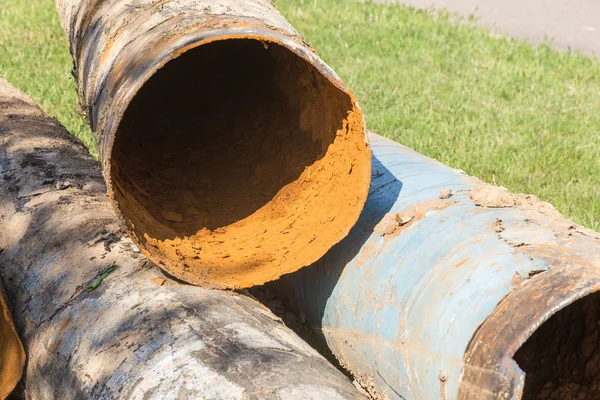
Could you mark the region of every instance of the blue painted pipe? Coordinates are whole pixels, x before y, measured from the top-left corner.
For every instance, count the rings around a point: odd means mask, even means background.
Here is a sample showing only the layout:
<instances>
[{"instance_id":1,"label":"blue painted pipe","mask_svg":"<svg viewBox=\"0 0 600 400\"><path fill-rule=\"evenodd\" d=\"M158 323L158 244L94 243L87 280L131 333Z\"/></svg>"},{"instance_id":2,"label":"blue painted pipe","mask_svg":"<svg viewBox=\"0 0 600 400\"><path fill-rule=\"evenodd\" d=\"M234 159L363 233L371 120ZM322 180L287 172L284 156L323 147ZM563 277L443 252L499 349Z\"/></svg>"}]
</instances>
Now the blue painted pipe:
<instances>
[{"instance_id":1,"label":"blue painted pipe","mask_svg":"<svg viewBox=\"0 0 600 400\"><path fill-rule=\"evenodd\" d=\"M387 139L371 133L372 159L372 182L366 205L358 222L347 238L334 247L318 262L282 279L273 286L301 316L321 334L338 359L374 397L388 399L518 399L525 394L542 390L539 382L527 379L529 373L514 361L515 353L541 325L560 310L600 289L600 241L597 234L566 220L551 206L531 196L513 195L503 188L493 187Z\"/></svg>"}]
</instances>

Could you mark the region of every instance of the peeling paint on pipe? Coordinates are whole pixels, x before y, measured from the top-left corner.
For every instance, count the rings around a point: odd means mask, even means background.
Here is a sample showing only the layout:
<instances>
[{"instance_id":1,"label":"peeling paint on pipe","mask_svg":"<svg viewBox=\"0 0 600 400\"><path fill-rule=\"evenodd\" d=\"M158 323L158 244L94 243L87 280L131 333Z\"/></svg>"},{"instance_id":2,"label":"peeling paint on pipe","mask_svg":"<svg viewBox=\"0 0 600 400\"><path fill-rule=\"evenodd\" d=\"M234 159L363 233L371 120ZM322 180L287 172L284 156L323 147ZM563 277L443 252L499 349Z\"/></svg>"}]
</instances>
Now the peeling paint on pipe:
<instances>
[{"instance_id":1,"label":"peeling paint on pipe","mask_svg":"<svg viewBox=\"0 0 600 400\"><path fill-rule=\"evenodd\" d=\"M363 115L353 95L268 0L156 0L57 0L57 7L69 39L80 101L98 138L103 171L113 206L130 234L146 255L168 272L190 283L219 288L238 288L262 284L318 260L330 247L345 237L358 218L368 192L370 173L370 152L365 132Z\"/></svg>"},{"instance_id":2,"label":"peeling paint on pipe","mask_svg":"<svg viewBox=\"0 0 600 400\"><path fill-rule=\"evenodd\" d=\"M373 157L371 188L365 208L357 224L346 239L334 247L318 262L273 284L294 309L309 321L322 335L336 356L377 399L568 399L567 383L588 398L598 398L592 383L598 381L599 355L593 338L597 338L600 303L593 293L600 289L600 236L565 219L550 205L528 195L515 195L502 188L493 187L389 140L370 134ZM543 356L546 348L564 349ZM573 342L568 351L563 344Z\"/></svg>"}]
</instances>

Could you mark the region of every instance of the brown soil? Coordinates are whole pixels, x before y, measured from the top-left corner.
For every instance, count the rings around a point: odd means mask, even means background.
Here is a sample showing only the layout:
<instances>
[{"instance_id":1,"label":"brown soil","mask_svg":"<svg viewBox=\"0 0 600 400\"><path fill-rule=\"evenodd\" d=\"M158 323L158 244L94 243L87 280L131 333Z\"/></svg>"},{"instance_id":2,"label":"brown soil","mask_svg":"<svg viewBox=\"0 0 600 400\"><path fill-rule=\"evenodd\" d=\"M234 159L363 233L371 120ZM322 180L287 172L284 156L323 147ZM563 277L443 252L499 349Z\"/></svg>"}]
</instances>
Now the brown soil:
<instances>
[{"instance_id":1,"label":"brown soil","mask_svg":"<svg viewBox=\"0 0 600 400\"><path fill-rule=\"evenodd\" d=\"M117 131L112 154L111 176L115 200L133 238L151 259L175 276L190 283L223 288L248 287L268 281L312 263L346 235L359 216L367 195L370 177L370 151L365 141L362 115L350 96L337 88L311 65L280 45L252 39L236 39L205 44L170 62L149 80L132 101Z\"/></svg>"},{"instance_id":2,"label":"brown soil","mask_svg":"<svg viewBox=\"0 0 600 400\"><path fill-rule=\"evenodd\" d=\"M378 234L382 236L391 237L396 236L401 233L404 229L408 228L413 222L423 219L429 211L440 211L457 202L453 201L445 201L441 199L434 199L421 202L410 206L398 213L389 213L384 216L374 229L374 233Z\"/></svg>"},{"instance_id":3,"label":"brown soil","mask_svg":"<svg viewBox=\"0 0 600 400\"><path fill-rule=\"evenodd\" d=\"M452 190L448 188L443 188L445 189L441 189L440 192L439 198L442 199L447 199L451 197L453 193L452 194Z\"/></svg>"},{"instance_id":4,"label":"brown soil","mask_svg":"<svg viewBox=\"0 0 600 400\"><path fill-rule=\"evenodd\" d=\"M536 331L524 344L514 356L515 360L526 374L523 400L567 400L600 399L600 293L595 293L570 305L553 316Z\"/></svg>"},{"instance_id":5,"label":"brown soil","mask_svg":"<svg viewBox=\"0 0 600 400\"><path fill-rule=\"evenodd\" d=\"M549 203L539 200L536 196L529 194L519 194L511 193L507 188L500 186L496 186L485 183L475 178L471 178L475 180L477 187L470 191L470 198L474 201L477 206L492 208L498 208L517 207L524 209L543 212L543 213L557 217L563 216Z\"/></svg>"},{"instance_id":6,"label":"brown soil","mask_svg":"<svg viewBox=\"0 0 600 400\"><path fill-rule=\"evenodd\" d=\"M563 216L552 204L538 199L535 195L527 194L519 194L511 193L507 188L488 184L476 178L470 177L476 187L469 192L470 197L476 205L485 208L515 208L527 212L529 220L536 220L539 225L551 227L556 237L570 237L575 233L594 238L600 239L598 233L577 224ZM503 221L497 222L492 226L497 233L504 231Z\"/></svg>"}]
</instances>

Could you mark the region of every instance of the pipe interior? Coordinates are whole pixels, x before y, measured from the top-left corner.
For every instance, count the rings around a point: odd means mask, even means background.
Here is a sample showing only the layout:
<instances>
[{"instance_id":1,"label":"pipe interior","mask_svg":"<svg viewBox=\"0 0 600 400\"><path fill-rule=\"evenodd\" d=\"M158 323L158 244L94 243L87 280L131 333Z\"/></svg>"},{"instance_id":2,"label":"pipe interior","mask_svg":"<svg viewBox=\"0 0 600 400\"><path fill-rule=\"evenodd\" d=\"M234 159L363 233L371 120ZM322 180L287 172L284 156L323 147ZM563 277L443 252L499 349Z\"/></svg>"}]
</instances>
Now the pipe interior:
<instances>
[{"instance_id":1,"label":"pipe interior","mask_svg":"<svg viewBox=\"0 0 600 400\"><path fill-rule=\"evenodd\" d=\"M566 307L554 315L541 326L534 333L515 354L514 359L525 374L524 400L559 400L600 399L600 293L594 293Z\"/></svg>"},{"instance_id":2,"label":"pipe interior","mask_svg":"<svg viewBox=\"0 0 600 400\"><path fill-rule=\"evenodd\" d=\"M348 95L337 88L310 64L279 44L252 39L231 39L212 42L188 51L165 65L138 92L127 109L116 132L111 161L111 178L118 207L137 241L159 260L170 260L172 273L184 279L183 275L214 274L216 269L229 265L229 275L270 262L281 262L284 256L315 258L327 250L312 244L317 236L330 247L348 224L343 222L344 214L357 216L356 207L365 179L354 165L364 159L359 143L364 141L357 111Z\"/></svg>"}]
</instances>

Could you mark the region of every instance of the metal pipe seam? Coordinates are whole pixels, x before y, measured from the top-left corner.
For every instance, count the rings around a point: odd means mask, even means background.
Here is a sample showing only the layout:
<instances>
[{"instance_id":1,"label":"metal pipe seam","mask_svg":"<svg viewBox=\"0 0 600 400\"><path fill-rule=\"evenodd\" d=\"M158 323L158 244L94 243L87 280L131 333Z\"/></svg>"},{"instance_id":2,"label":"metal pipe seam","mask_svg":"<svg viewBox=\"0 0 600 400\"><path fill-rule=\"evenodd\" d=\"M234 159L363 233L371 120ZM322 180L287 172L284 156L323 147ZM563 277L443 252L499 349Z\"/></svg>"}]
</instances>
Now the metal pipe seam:
<instances>
[{"instance_id":1,"label":"metal pipe seam","mask_svg":"<svg viewBox=\"0 0 600 400\"><path fill-rule=\"evenodd\" d=\"M376 398L403 399L519 399L525 387L529 399L542 390L543 383L526 388L523 382L543 380L544 376L532 369L537 356L518 356L522 369L517 368L512 358L529 336L540 342L538 330L553 315L560 320L554 323L562 338L569 333L561 319L566 312L581 316L572 325L582 326L584 316L593 320L594 310L577 311L577 300L597 291L600 283L600 236L565 219L551 205L539 201L534 196L514 195L503 188L490 186L390 140L370 134L373 157L371 189L361 217L349 235L316 263L269 285L321 334L338 359ZM565 370L546 374L545 379L555 378ZM556 389L556 382L542 382ZM574 342L583 343L581 333ZM562 363L555 358L548 365ZM581 354L577 347L572 354Z\"/></svg>"},{"instance_id":2,"label":"metal pipe seam","mask_svg":"<svg viewBox=\"0 0 600 400\"><path fill-rule=\"evenodd\" d=\"M337 75L316 54L268 0L235 1L173 0L100 1L57 0L57 7L70 42L82 106L86 110L93 130L97 133L102 167L113 206L134 240L145 254L168 272L190 283L219 288L247 287L270 280L314 262L349 232L359 215L367 195L370 175L370 154L362 112L356 100ZM185 87L216 85L199 93L216 93L221 85L227 86L233 78L239 81L245 119L235 112L216 121L211 109L218 100L198 100L194 111L179 119L175 110L169 116L165 106L152 109L165 96L164 105L184 100ZM201 155L190 153L211 144L210 136L202 143L190 140L213 125L224 125L236 119L245 127L239 136L253 136L253 129L270 130L264 139L240 143L234 128L220 130L235 138ZM264 96L243 94L243 89L254 84L235 74L227 74L230 53L249 55L234 61L249 64L249 75L259 75L267 68L274 70L256 91ZM186 67L185 81L176 70L186 64L178 59L196 56L201 68L222 74L203 78L192 72L193 63ZM141 142L155 143L171 161L152 170L157 158L151 151L138 149ZM159 136L159 126L166 117L171 122ZM262 118L266 115L263 128L252 128L254 122ZM152 97L148 91L163 81L164 85ZM189 180L181 188L171 184L183 177ZM187 136L178 135L178 123L191 133ZM204 119L201 125L192 125L198 112ZM230 216L214 217L219 206ZM149 177L134 173L145 169L155 173ZM226 42L238 42L238 47L225 48ZM235 93L222 103L235 102ZM240 165L244 159L256 160L248 165ZM157 116L157 123L150 120L159 112L168 117ZM132 160L141 160L135 167L127 164ZM285 147L289 138L298 145ZM216 58L200 57L202 51ZM233 182L222 190L221 182ZM243 186L240 182L252 182L252 187ZM138 124L138 116L149 121ZM236 148L249 154L236 154ZM200 170L205 176L195 177Z\"/></svg>"}]
</instances>

